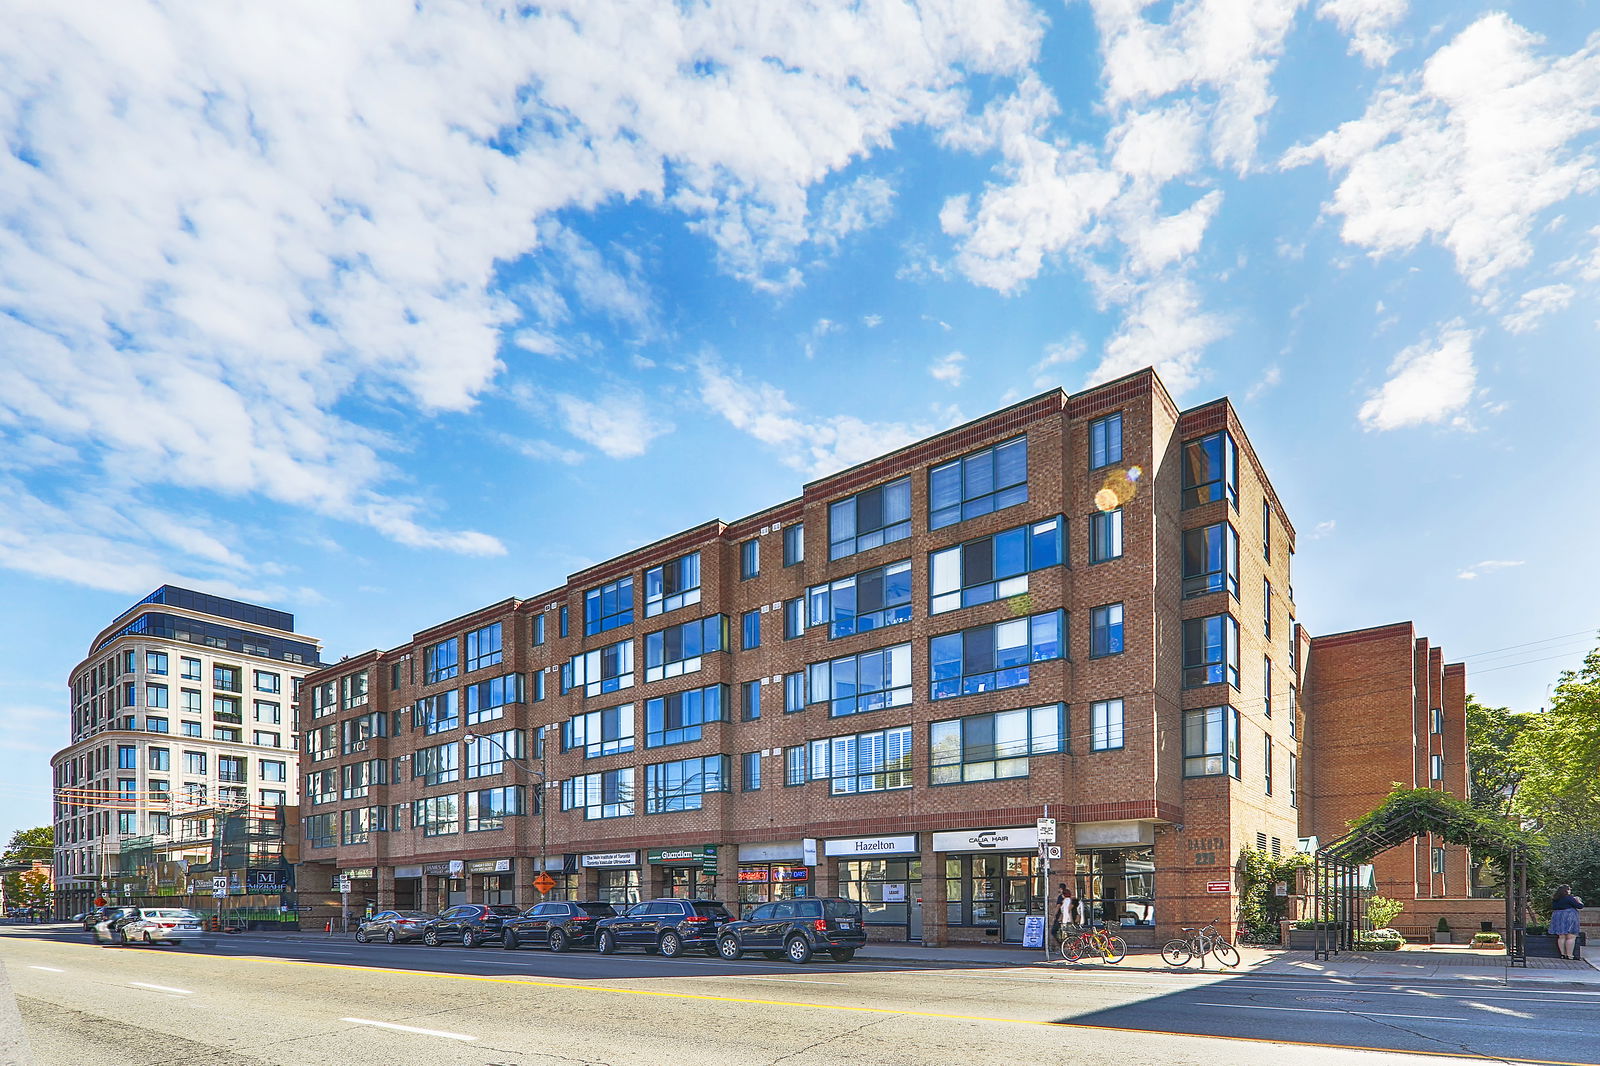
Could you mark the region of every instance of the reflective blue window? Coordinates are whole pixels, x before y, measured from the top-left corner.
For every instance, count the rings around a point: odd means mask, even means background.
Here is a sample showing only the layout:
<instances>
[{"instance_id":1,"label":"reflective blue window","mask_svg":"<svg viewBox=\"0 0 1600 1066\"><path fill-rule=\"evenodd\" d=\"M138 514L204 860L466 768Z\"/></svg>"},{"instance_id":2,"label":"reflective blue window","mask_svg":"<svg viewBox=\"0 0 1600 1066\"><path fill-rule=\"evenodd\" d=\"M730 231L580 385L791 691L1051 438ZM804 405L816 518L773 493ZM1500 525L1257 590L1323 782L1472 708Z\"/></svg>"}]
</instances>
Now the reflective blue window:
<instances>
[{"instance_id":1,"label":"reflective blue window","mask_svg":"<svg viewBox=\"0 0 1600 1066\"><path fill-rule=\"evenodd\" d=\"M812 586L808 591L808 626L828 625L830 638L836 638L866 632L909 621L911 617L912 578L910 560L903 560L846 577L827 584Z\"/></svg>"},{"instance_id":2,"label":"reflective blue window","mask_svg":"<svg viewBox=\"0 0 1600 1066\"><path fill-rule=\"evenodd\" d=\"M1028 499L1026 437L1019 437L932 468L929 474L929 529L936 529L1024 502Z\"/></svg>"},{"instance_id":3,"label":"reflective blue window","mask_svg":"<svg viewBox=\"0 0 1600 1066\"><path fill-rule=\"evenodd\" d=\"M724 754L646 766L646 789L645 814L651 814L701 809L705 793L729 791L728 757Z\"/></svg>"},{"instance_id":4,"label":"reflective blue window","mask_svg":"<svg viewBox=\"0 0 1600 1066\"><path fill-rule=\"evenodd\" d=\"M655 747L700 740L704 723L725 720L726 686L713 685L651 699L646 702L646 747Z\"/></svg>"},{"instance_id":5,"label":"reflective blue window","mask_svg":"<svg viewBox=\"0 0 1600 1066\"><path fill-rule=\"evenodd\" d=\"M633 579L631 575L605 585L589 590L585 593L585 635L592 635L633 623Z\"/></svg>"},{"instance_id":6,"label":"reflective blue window","mask_svg":"<svg viewBox=\"0 0 1600 1066\"><path fill-rule=\"evenodd\" d=\"M932 674L932 698L940 699L1022 686L1029 683L1031 663L1063 658L1064 613L1060 610L973 628L932 638L930 642L930 663Z\"/></svg>"},{"instance_id":7,"label":"reflective blue window","mask_svg":"<svg viewBox=\"0 0 1600 1066\"><path fill-rule=\"evenodd\" d=\"M1120 412L1091 422L1089 428L1090 469L1097 469L1122 461L1122 416Z\"/></svg>"},{"instance_id":8,"label":"reflective blue window","mask_svg":"<svg viewBox=\"0 0 1600 1066\"><path fill-rule=\"evenodd\" d=\"M902 479L872 488L830 505L829 514L830 559L838 559L885 544L908 538L911 534L911 499L909 478Z\"/></svg>"},{"instance_id":9,"label":"reflective blue window","mask_svg":"<svg viewBox=\"0 0 1600 1066\"><path fill-rule=\"evenodd\" d=\"M1061 564L1065 559L1065 518L1058 517L1018 527L935 552L930 554L930 613L936 614L1023 594L1028 591L1028 573Z\"/></svg>"},{"instance_id":10,"label":"reflective blue window","mask_svg":"<svg viewBox=\"0 0 1600 1066\"><path fill-rule=\"evenodd\" d=\"M651 617L701 601L700 554L696 552L645 571L645 617Z\"/></svg>"},{"instance_id":11,"label":"reflective blue window","mask_svg":"<svg viewBox=\"0 0 1600 1066\"><path fill-rule=\"evenodd\" d=\"M681 624L646 636L646 683L697 671L701 668L703 654L726 650L728 621L725 615L714 615L706 618Z\"/></svg>"},{"instance_id":12,"label":"reflective blue window","mask_svg":"<svg viewBox=\"0 0 1600 1066\"><path fill-rule=\"evenodd\" d=\"M870 712L894 706L906 705L912 702L911 649L909 643L808 665L806 696L811 703L827 702L830 706L830 715L839 716Z\"/></svg>"},{"instance_id":13,"label":"reflective blue window","mask_svg":"<svg viewBox=\"0 0 1600 1066\"><path fill-rule=\"evenodd\" d=\"M1091 658L1119 654L1123 651L1123 604L1119 603L1092 608L1090 616L1091 634Z\"/></svg>"}]
</instances>

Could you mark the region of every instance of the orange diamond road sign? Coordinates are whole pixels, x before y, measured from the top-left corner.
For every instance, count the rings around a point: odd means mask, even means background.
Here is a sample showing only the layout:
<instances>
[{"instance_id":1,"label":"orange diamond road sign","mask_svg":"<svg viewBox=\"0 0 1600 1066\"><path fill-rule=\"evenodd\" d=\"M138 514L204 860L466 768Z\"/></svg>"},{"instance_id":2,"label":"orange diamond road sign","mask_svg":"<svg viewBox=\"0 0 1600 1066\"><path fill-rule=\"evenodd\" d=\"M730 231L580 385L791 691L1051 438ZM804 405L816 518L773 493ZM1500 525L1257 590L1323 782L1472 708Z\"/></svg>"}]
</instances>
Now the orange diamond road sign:
<instances>
[{"instance_id":1,"label":"orange diamond road sign","mask_svg":"<svg viewBox=\"0 0 1600 1066\"><path fill-rule=\"evenodd\" d=\"M554 887L556 883L554 879L550 877L548 873L541 872L534 880L533 884L536 889L542 893L547 893Z\"/></svg>"}]
</instances>

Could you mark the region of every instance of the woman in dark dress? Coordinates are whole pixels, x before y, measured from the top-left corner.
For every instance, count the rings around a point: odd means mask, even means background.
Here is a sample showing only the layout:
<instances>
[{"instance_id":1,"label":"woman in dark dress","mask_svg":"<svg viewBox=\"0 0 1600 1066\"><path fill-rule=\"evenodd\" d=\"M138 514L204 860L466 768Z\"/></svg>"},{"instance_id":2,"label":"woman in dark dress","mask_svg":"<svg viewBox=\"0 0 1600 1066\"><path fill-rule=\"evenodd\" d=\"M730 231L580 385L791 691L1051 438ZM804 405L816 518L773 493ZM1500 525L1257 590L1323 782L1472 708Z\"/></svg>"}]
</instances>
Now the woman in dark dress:
<instances>
[{"instance_id":1,"label":"woman in dark dress","mask_svg":"<svg viewBox=\"0 0 1600 1066\"><path fill-rule=\"evenodd\" d=\"M1572 894L1569 885L1562 885L1557 888L1553 902L1549 932L1557 937L1558 951L1563 959L1575 959L1576 939L1580 927L1579 914L1584 905L1583 901Z\"/></svg>"}]
</instances>

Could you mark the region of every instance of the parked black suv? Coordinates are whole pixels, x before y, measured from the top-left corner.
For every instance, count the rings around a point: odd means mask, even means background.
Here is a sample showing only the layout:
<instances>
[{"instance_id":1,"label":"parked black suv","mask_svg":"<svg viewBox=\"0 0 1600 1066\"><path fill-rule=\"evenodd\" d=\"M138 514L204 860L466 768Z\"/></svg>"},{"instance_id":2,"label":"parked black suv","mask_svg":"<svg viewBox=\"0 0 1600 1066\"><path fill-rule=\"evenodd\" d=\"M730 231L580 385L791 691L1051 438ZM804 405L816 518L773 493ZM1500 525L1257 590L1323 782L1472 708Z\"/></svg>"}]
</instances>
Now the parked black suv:
<instances>
[{"instance_id":1,"label":"parked black suv","mask_svg":"<svg viewBox=\"0 0 1600 1066\"><path fill-rule=\"evenodd\" d=\"M719 955L726 960L738 960L748 950L762 950L769 959L786 958L799 965L809 961L815 952L827 952L836 962L848 962L866 942L864 911L858 902L838 897L785 899L757 907L742 920L728 924L719 934L717 945Z\"/></svg>"},{"instance_id":2,"label":"parked black suv","mask_svg":"<svg viewBox=\"0 0 1600 1066\"><path fill-rule=\"evenodd\" d=\"M425 927L422 941L429 946L435 946L447 940L458 940L464 947L473 948L486 941L500 939L504 919L521 915L519 909L511 905L466 904L448 908Z\"/></svg>"},{"instance_id":3,"label":"parked black suv","mask_svg":"<svg viewBox=\"0 0 1600 1066\"><path fill-rule=\"evenodd\" d=\"M636 904L625 913L599 921L597 946L600 953L609 954L621 947L637 947L669 958L680 956L686 947L699 947L714 958L718 954L717 933L733 918L723 904L717 900L662 898Z\"/></svg>"},{"instance_id":4,"label":"parked black suv","mask_svg":"<svg viewBox=\"0 0 1600 1066\"><path fill-rule=\"evenodd\" d=\"M611 904L597 901L551 901L534 905L517 918L508 918L502 924L502 946L507 950L515 950L525 943L546 946L553 952L564 952L573 947L594 947L599 919L617 916L617 912Z\"/></svg>"}]
</instances>

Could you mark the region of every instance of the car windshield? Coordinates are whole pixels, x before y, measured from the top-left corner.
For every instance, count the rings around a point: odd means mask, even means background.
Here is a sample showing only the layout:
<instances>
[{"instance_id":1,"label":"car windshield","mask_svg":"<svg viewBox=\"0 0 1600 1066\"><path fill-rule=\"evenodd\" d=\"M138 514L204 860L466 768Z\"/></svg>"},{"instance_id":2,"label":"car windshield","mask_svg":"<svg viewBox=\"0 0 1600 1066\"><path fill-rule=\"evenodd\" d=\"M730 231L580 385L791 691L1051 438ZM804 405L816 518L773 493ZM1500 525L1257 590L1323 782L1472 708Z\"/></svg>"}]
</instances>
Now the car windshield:
<instances>
[{"instance_id":1,"label":"car windshield","mask_svg":"<svg viewBox=\"0 0 1600 1066\"><path fill-rule=\"evenodd\" d=\"M726 920L730 920L731 916L724 906L719 902L711 901L696 901L693 906L696 913L705 916Z\"/></svg>"},{"instance_id":2,"label":"car windshield","mask_svg":"<svg viewBox=\"0 0 1600 1066\"><path fill-rule=\"evenodd\" d=\"M602 903L581 903L577 905L585 914L598 918L614 916L618 913L610 904Z\"/></svg>"},{"instance_id":3,"label":"car windshield","mask_svg":"<svg viewBox=\"0 0 1600 1066\"><path fill-rule=\"evenodd\" d=\"M169 909L162 909L146 910L144 913L146 917L165 919L178 919L193 920L198 918L192 911L185 909Z\"/></svg>"},{"instance_id":4,"label":"car windshield","mask_svg":"<svg viewBox=\"0 0 1600 1066\"><path fill-rule=\"evenodd\" d=\"M429 919L435 916L428 913L419 911L405 911L397 913L400 918L420 919Z\"/></svg>"}]
</instances>

